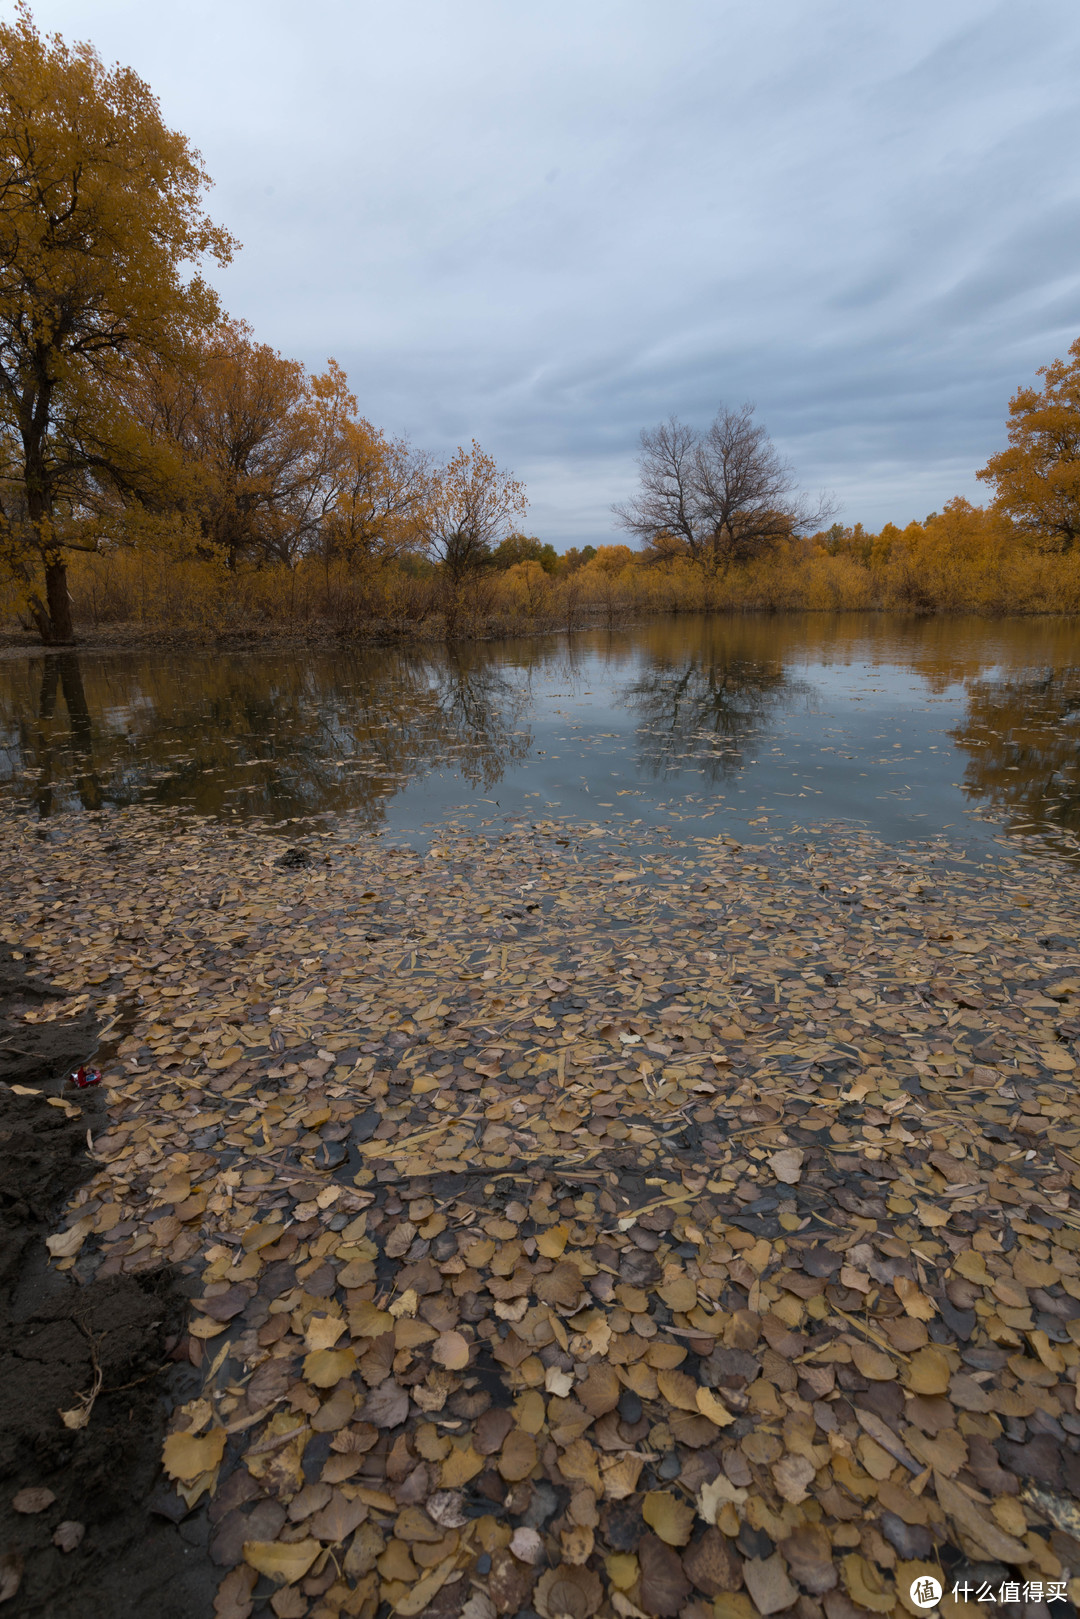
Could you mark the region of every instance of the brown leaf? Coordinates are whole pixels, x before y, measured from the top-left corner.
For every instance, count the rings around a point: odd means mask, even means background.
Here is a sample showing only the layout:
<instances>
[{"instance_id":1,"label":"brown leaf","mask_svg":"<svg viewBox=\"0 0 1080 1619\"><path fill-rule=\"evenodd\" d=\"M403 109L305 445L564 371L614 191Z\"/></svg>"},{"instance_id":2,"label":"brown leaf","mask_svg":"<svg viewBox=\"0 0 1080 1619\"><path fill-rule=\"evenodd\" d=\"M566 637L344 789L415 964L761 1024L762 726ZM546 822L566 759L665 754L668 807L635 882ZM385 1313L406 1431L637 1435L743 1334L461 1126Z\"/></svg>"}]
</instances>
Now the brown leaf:
<instances>
[{"instance_id":1,"label":"brown leaf","mask_svg":"<svg viewBox=\"0 0 1080 1619\"><path fill-rule=\"evenodd\" d=\"M830 1539L824 1528L817 1524L804 1524L795 1529L790 1536L781 1543L780 1549L791 1575L810 1595L819 1596L836 1587L838 1575L833 1559Z\"/></svg>"},{"instance_id":2,"label":"brown leaf","mask_svg":"<svg viewBox=\"0 0 1080 1619\"><path fill-rule=\"evenodd\" d=\"M492 1455L500 1449L507 1435L514 1426L514 1418L511 1412L505 1408L491 1407L480 1416L475 1425L473 1435L474 1448L480 1455Z\"/></svg>"},{"instance_id":3,"label":"brown leaf","mask_svg":"<svg viewBox=\"0 0 1080 1619\"><path fill-rule=\"evenodd\" d=\"M243 1563L229 1572L219 1586L214 1602L215 1619L249 1619L253 1606L252 1592L257 1581L257 1571Z\"/></svg>"},{"instance_id":4,"label":"brown leaf","mask_svg":"<svg viewBox=\"0 0 1080 1619\"><path fill-rule=\"evenodd\" d=\"M797 1184L801 1180L803 1162L805 1155L801 1149L788 1148L772 1153L767 1160L776 1177L781 1183L791 1185Z\"/></svg>"},{"instance_id":5,"label":"brown leaf","mask_svg":"<svg viewBox=\"0 0 1080 1619\"><path fill-rule=\"evenodd\" d=\"M1024 1543L1003 1531L988 1513L981 1508L958 1486L942 1475L935 1473L934 1486L938 1501L947 1516L960 1525L990 1556L1008 1563L1023 1564L1029 1560L1031 1555Z\"/></svg>"},{"instance_id":6,"label":"brown leaf","mask_svg":"<svg viewBox=\"0 0 1080 1619\"><path fill-rule=\"evenodd\" d=\"M463 1497L460 1491L444 1489L433 1493L426 1502L426 1511L435 1523L445 1529L462 1528L469 1521L463 1509Z\"/></svg>"},{"instance_id":7,"label":"brown leaf","mask_svg":"<svg viewBox=\"0 0 1080 1619\"><path fill-rule=\"evenodd\" d=\"M497 1466L501 1476L509 1482L519 1481L529 1476L537 1463L537 1448L535 1438L523 1430L515 1427L507 1435L502 1446Z\"/></svg>"},{"instance_id":8,"label":"brown leaf","mask_svg":"<svg viewBox=\"0 0 1080 1619\"><path fill-rule=\"evenodd\" d=\"M674 1619L691 1593L692 1587L684 1571L682 1560L676 1551L652 1533L645 1533L636 1548L640 1569L640 1605L644 1612L659 1619Z\"/></svg>"},{"instance_id":9,"label":"brown leaf","mask_svg":"<svg viewBox=\"0 0 1080 1619\"><path fill-rule=\"evenodd\" d=\"M743 1566L744 1582L760 1614L768 1616L791 1607L798 1599L798 1592L789 1580L784 1563L779 1553L775 1553L767 1559L747 1559Z\"/></svg>"},{"instance_id":10,"label":"brown leaf","mask_svg":"<svg viewBox=\"0 0 1080 1619\"><path fill-rule=\"evenodd\" d=\"M543 1541L535 1528L521 1526L514 1530L510 1543L510 1552L521 1561L533 1565L540 1561L544 1554Z\"/></svg>"},{"instance_id":11,"label":"brown leaf","mask_svg":"<svg viewBox=\"0 0 1080 1619\"><path fill-rule=\"evenodd\" d=\"M51 1490L43 1486L31 1486L20 1489L14 1497L11 1504L15 1512L28 1515L38 1514L54 1503L56 1496Z\"/></svg>"},{"instance_id":12,"label":"brown leaf","mask_svg":"<svg viewBox=\"0 0 1080 1619\"><path fill-rule=\"evenodd\" d=\"M858 1553L851 1553L842 1559L844 1583L853 1602L862 1608L872 1612L891 1613L895 1606L896 1595L891 1585L887 1585L876 1565Z\"/></svg>"},{"instance_id":13,"label":"brown leaf","mask_svg":"<svg viewBox=\"0 0 1080 1619\"><path fill-rule=\"evenodd\" d=\"M308 1538L300 1541L288 1543L277 1541L250 1541L244 1543L243 1554L245 1561L255 1570L282 1583L294 1583L303 1577L323 1550L316 1539Z\"/></svg>"},{"instance_id":14,"label":"brown leaf","mask_svg":"<svg viewBox=\"0 0 1080 1619\"><path fill-rule=\"evenodd\" d=\"M198 1437L187 1431L176 1432L166 1437L163 1447L163 1466L169 1477L189 1483L204 1473L211 1471L218 1466L224 1451L226 1440L225 1430L219 1427L210 1429L205 1435Z\"/></svg>"},{"instance_id":15,"label":"brown leaf","mask_svg":"<svg viewBox=\"0 0 1080 1619\"><path fill-rule=\"evenodd\" d=\"M57 1526L52 1538L53 1544L66 1553L76 1549L81 1543L85 1535L85 1524L75 1520L65 1520Z\"/></svg>"},{"instance_id":16,"label":"brown leaf","mask_svg":"<svg viewBox=\"0 0 1080 1619\"><path fill-rule=\"evenodd\" d=\"M409 1409L408 1393L390 1377L368 1392L363 1413L365 1420L377 1428L387 1429L396 1427L406 1421Z\"/></svg>"},{"instance_id":17,"label":"brown leaf","mask_svg":"<svg viewBox=\"0 0 1080 1619\"><path fill-rule=\"evenodd\" d=\"M815 1475L816 1469L813 1463L805 1457L796 1455L787 1454L772 1465L771 1472L774 1482L779 1493L785 1501L796 1504L807 1498L808 1488Z\"/></svg>"},{"instance_id":18,"label":"brown leaf","mask_svg":"<svg viewBox=\"0 0 1080 1619\"><path fill-rule=\"evenodd\" d=\"M694 1585L707 1596L714 1597L725 1591L736 1591L743 1583L742 1563L731 1541L717 1527L709 1527L683 1554L683 1564Z\"/></svg>"},{"instance_id":19,"label":"brown leaf","mask_svg":"<svg viewBox=\"0 0 1080 1619\"><path fill-rule=\"evenodd\" d=\"M534 1604L542 1619L591 1619L600 1606L603 1595L603 1587L598 1576L588 1568L565 1564L561 1564L555 1568L547 1570L540 1578L534 1594Z\"/></svg>"},{"instance_id":20,"label":"brown leaf","mask_svg":"<svg viewBox=\"0 0 1080 1619\"><path fill-rule=\"evenodd\" d=\"M304 1379L317 1388L332 1388L342 1380L350 1376L356 1368L356 1357L352 1347L341 1349L319 1349L307 1355L303 1363Z\"/></svg>"},{"instance_id":21,"label":"brown leaf","mask_svg":"<svg viewBox=\"0 0 1080 1619\"><path fill-rule=\"evenodd\" d=\"M311 1517L308 1527L310 1534L322 1542L342 1543L368 1516L368 1507L361 1500L350 1500L339 1490L335 1490L330 1501Z\"/></svg>"},{"instance_id":22,"label":"brown leaf","mask_svg":"<svg viewBox=\"0 0 1080 1619\"><path fill-rule=\"evenodd\" d=\"M561 1261L554 1266L551 1272L537 1278L534 1285L535 1296L545 1303L570 1308L580 1301L583 1291L583 1283L581 1273L575 1265L568 1261Z\"/></svg>"},{"instance_id":23,"label":"brown leaf","mask_svg":"<svg viewBox=\"0 0 1080 1619\"><path fill-rule=\"evenodd\" d=\"M0 1603L6 1602L15 1596L19 1588L24 1568L24 1559L18 1551L6 1551L0 1555Z\"/></svg>"},{"instance_id":24,"label":"brown leaf","mask_svg":"<svg viewBox=\"0 0 1080 1619\"><path fill-rule=\"evenodd\" d=\"M497 1548L491 1555L492 1560L487 1582L488 1591L498 1614L516 1615L528 1606L536 1576L536 1570L529 1561L514 1556L512 1548Z\"/></svg>"},{"instance_id":25,"label":"brown leaf","mask_svg":"<svg viewBox=\"0 0 1080 1619\"><path fill-rule=\"evenodd\" d=\"M468 1340L460 1333L454 1330L448 1330L439 1335L432 1346L432 1359L448 1370L462 1370L469 1364L470 1350Z\"/></svg>"},{"instance_id":26,"label":"brown leaf","mask_svg":"<svg viewBox=\"0 0 1080 1619\"><path fill-rule=\"evenodd\" d=\"M597 1363L591 1367L587 1376L575 1389L576 1396L586 1411L594 1418L614 1409L617 1405L621 1389L614 1367L607 1363Z\"/></svg>"}]
</instances>

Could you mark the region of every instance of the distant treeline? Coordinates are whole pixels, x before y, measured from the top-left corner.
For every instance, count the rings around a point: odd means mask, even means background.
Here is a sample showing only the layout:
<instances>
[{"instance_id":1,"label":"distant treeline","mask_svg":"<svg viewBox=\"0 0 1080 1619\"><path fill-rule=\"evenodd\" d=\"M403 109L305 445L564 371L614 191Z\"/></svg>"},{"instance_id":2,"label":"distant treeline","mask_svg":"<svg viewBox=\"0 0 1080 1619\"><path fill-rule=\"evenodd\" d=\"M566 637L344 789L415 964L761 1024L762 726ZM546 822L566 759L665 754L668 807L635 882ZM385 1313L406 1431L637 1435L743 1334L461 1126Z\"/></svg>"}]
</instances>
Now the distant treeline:
<instances>
[{"instance_id":1,"label":"distant treeline","mask_svg":"<svg viewBox=\"0 0 1080 1619\"><path fill-rule=\"evenodd\" d=\"M456 629L459 635L480 636L618 624L643 615L714 611L889 609L901 612L1080 613L1080 553L1049 553L1017 540L1014 529L1001 515L957 499L923 521L870 533L836 524L811 536L778 541L765 553L713 573L680 556L656 560L621 543L559 555L534 537L512 535L461 590ZM445 636L445 590L439 567L422 557L404 556L364 570L341 561L302 557L293 563L231 569L220 559L181 558L144 546L77 558L69 571L75 618L83 633L109 629L172 630L198 638L272 633L388 638Z\"/></svg>"}]
</instances>

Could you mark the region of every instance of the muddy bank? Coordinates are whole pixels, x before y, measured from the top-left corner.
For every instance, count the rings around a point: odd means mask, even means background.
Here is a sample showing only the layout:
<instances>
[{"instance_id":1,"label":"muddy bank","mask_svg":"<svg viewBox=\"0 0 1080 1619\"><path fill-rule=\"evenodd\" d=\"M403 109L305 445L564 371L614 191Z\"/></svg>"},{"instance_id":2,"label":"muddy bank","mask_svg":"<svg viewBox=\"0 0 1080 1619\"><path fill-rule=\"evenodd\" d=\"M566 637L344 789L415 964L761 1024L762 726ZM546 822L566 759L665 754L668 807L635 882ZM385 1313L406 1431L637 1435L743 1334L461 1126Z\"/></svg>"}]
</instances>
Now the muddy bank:
<instances>
[{"instance_id":1,"label":"muddy bank","mask_svg":"<svg viewBox=\"0 0 1080 1619\"><path fill-rule=\"evenodd\" d=\"M94 1023L90 1012L59 1023L27 1024L24 1013L46 1014L57 993L4 951L0 964L0 1592L5 1614L80 1619L153 1613L183 1619L211 1611L200 1517L178 1526L159 1514L168 1504L155 1493L168 1400L182 1396L184 1371L167 1358L182 1329L187 1300L168 1269L83 1283L53 1268L45 1245L62 1204L95 1168L87 1149L87 1132L98 1133L105 1109L100 1095L63 1086L64 1075L94 1049ZM82 1428L65 1427L59 1412L78 1413L90 1405L89 1419Z\"/></svg>"}]
</instances>

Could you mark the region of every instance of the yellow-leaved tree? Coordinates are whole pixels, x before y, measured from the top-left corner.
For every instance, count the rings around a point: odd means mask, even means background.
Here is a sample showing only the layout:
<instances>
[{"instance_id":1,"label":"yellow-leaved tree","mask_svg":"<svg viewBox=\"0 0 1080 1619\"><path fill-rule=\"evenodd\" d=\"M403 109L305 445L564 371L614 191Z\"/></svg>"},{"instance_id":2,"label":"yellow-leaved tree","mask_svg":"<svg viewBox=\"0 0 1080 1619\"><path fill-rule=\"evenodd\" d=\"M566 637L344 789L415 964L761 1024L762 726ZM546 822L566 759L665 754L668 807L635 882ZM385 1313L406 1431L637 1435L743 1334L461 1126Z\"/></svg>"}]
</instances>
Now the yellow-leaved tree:
<instances>
[{"instance_id":1,"label":"yellow-leaved tree","mask_svg":"<svg viewBox=\"0 0 1080 1619\"><path fill-rule=\"evenodd\" d=\"M466 588L492 560L495 549L514 527L514 520L524 515L528 504L523 484L498 467L494 459L473 440L470 451L460 447L445 468L432 473L422 515L423 538L428 556L439 568L447 639L455 639Z\"/></svg>"},{"instance_id":2,"label":"yellow-leaved tree","mask_svg":"<svg viewBox=\"0 0 1080 1619\"><path fill-rule=\"evenodd\" d=\"M1020 388L1009 403L1008 447L991 458L976 476L995 485L997 507L1008 515L1042 550L1068 552L1080 539L1080 337L1069 347L1070 360L1056 360L1036 373L1046 379L1041 391L1033 387Z\"/></svg>"},{"instance_id":3,"label":"yellow-leaved tree","mask_svg":"<svg viewBox=\"0 0 1080 1619\"><path fill-rule=\"evenodd\" d=\"M46 644L74 639L65 558L70 549L95 549L101 527L94 516L102 497L138 495L142 486L159 484L169 471L122 402L131 367L152 357L169 362L219 319L218 299L194 266L207 255L226 264L237 244L202 212L202 195L210 183L199 155L182 135L167 128L149 87L130 68L105 67L91 45L39 34L27 5L19 4L13 22L0 24L0 541L3 558L20 582L27 608Z\"/></svg>"}]
</instances>

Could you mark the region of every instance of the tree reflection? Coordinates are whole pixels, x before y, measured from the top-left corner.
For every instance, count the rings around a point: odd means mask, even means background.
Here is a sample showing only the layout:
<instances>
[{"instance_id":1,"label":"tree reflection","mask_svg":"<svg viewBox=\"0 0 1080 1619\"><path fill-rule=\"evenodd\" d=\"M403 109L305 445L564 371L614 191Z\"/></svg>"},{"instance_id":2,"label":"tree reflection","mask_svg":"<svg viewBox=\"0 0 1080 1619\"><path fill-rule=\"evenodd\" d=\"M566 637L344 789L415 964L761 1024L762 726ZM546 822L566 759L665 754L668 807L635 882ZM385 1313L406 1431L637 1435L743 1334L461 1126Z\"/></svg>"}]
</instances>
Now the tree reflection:
<instances>
[{"instance_id":1,"label":"tree reflection","mask_svg":"<svg viewBox=\"0 0 1080 1619\"><path fill-rule=\"evenodd\" d=\"M709 621L693 626L697 633L688 635L684 626L650 638L648 669L624 688L623 701L639 718L637 736L642 767L657 781L691 768L701 771L708 782L717 783L742 769L746 753L767 718L779 707L810 691L805 683L789 675L782 660L766 653L767 638L751 647L741 626L734 633L724 626Z\"/></svg>"},{"instance_id":2,"label":"tree reflection","mask_svg":"<svg viewBox=\"0 0 1080 1619\"><path fill-rule=\"evenodd\" d=\"M1080 833L1080 669L1073 664L1005 679L980 679L969 685L967 724L953 734L958 747L968 754L963 783L965 793L1009 814L1010 818L1050 831L1063 828Z\"/></svg>"},{"instance_id":3,"label":"tree reflection","mask_svg":"<svg viewBox=\"0 0 1080 1619\"><path fill-rule=\"evenodd\" d=\"M43 659L36 691L28 668L7 671L0 693L0 728L9 782L45 816L62 809L148 801L217 815L238 813L274 819L349 812L374 825L385 821L387 801L408 781L438 767L457 769L472 787L492 787L510 762L526 756L531 737L518 726L528 693L483 648L463 648L459 653L387 652L334 658L315 652L293 657L89 658L70 653Z\"/></svg>"}]
</instances>

